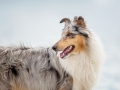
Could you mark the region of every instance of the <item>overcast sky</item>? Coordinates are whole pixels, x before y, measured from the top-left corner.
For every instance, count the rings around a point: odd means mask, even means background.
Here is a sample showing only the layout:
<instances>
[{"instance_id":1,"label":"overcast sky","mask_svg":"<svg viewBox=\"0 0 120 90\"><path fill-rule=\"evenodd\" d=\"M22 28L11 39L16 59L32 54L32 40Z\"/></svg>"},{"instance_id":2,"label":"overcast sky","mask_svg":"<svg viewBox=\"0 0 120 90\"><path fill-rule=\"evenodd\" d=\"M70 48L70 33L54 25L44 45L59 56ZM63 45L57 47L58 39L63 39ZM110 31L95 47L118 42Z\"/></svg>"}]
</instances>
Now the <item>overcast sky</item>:
<instances>
[{"instance_id":1,"label":"overcast sky","mask_svg":"<svg viewBox=\"0 0 120 90\"><path fill-rule=\"evenodd\" d=\"M59 23L61 19L65 17L69 18L73 21L74 16L83 16L88 26L91 29L99 36L104 46L106 54L106 58L99 85L98 84L97 90L120 90L120 38L120 0L0 0L0 46L8 46L12 44L17 44L20 42L24 43L25 45L38 46L47 45L51 45L55 43L55 42L59 40L61 34L61 30L62 30L64 25Z\"/></svg>"}]
</instances>

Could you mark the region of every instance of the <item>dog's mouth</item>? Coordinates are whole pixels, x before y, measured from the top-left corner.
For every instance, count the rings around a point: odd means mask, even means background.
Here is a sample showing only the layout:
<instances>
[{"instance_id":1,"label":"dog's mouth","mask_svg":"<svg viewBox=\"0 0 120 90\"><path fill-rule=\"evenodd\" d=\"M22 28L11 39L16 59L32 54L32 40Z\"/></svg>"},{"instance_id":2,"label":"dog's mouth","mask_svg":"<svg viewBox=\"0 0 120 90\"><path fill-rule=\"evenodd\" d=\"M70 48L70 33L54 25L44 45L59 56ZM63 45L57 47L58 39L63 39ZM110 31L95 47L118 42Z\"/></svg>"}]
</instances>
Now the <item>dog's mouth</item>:
<instances>
[{"instance_id":1,"label":"dog's mouth","mask_svg":"<svg viewBox=\"0 0 120 90\"><path fill-rule=\"evenodd\" d=\"M66 56L72 51L74 51L72 50L76 47L73 45L72 45L68 46L68 47L64 49L62 53L60 53L60 58L64 58Z\"/></svg>"}]
</instances>

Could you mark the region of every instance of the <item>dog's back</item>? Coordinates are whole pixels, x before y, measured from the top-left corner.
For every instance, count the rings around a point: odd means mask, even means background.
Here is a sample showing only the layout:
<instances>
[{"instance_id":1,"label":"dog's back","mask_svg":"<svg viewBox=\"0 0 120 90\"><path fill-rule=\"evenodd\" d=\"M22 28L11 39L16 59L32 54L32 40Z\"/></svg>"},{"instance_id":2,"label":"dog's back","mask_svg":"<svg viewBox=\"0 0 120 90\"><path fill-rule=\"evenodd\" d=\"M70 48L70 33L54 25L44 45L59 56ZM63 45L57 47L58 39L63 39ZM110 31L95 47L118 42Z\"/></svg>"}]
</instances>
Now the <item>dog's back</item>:
<instances>
[{"instance_id":1,"label":"dog's back","mask_svg":"<svg viewBox=\"0 0 120 90\"><path fill-rule=\"evenodd\" d=\"M70 78L68 77L70 76L65 75L65 73L61 67L58 61L59 61L54 52L49 48L41 48L43 47L37 48L32 48L21 46L13 46L9 47L0 47L0 90L56 90L60 87L62 87L63 82L66 86L66 88L70 88L67 90L70 90L71 86L69 81L65 81Z\"/></svg>"}]
</instances>

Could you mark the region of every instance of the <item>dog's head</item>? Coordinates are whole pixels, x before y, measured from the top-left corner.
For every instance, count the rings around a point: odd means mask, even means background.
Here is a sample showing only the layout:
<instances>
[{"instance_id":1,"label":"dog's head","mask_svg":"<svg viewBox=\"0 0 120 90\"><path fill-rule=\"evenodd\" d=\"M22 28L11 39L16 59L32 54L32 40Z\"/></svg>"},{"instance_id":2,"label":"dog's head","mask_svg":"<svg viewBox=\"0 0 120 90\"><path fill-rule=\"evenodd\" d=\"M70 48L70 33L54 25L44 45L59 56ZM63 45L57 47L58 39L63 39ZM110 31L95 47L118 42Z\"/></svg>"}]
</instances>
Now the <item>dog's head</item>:
<instances>
[{"instance_id":1,"label":"dog's head","mask_svg":"<svg viewBox=\"0 0 120 90\"><path fill-rule=\"evenodd\" d=\"M52 47L54 51L61 51L60 56L60 58L65 58L63 57L69 56L75 53L80 53L81 51L85 51L87 47L87 45L86 41L89 36L87 31L86 28L86 24L83 17L79 16L81 17L77 17L75 16L73 21L71 21L71 20L67 18L63 18L60 22L61 23L65 22L65 26L63 30L61 39Z\"/></svg>"}]
</instances>

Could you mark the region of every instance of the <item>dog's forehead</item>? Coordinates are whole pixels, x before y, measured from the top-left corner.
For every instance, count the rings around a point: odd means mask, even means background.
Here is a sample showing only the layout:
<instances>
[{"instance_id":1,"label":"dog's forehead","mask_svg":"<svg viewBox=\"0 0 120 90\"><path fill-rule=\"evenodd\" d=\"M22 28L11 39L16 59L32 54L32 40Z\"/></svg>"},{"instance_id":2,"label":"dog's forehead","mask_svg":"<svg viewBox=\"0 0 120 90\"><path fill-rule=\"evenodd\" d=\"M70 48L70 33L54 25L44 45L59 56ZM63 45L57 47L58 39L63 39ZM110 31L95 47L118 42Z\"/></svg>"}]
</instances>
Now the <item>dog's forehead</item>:
<instances>
[{"instance_id":1,"label":"dog's forehead","mask_svg":"<svg viewBox=\"0 0 120 90\"><path fill-rule=\"evenodd\" d=\"M71 21L71 23L67 25L65 25L63 30L62 33L62 37L65 37L66 34L71 33L77 34L79 33L75 31L76 27L75 29L76 23Z\"/></svg>"},{"instance_id":2,"label":"dog's forehead","mask_svg":"<svg viewBox=\"0 0 120 90\"><path fill-rule=\"evenodd\" d=\"M71 23L66 25L65 26L63 30L64 31L66 32L68 29L70 32L73 31L74 27L76 24L75 22L71 21Z\"/></svg>"}]
</instances>

